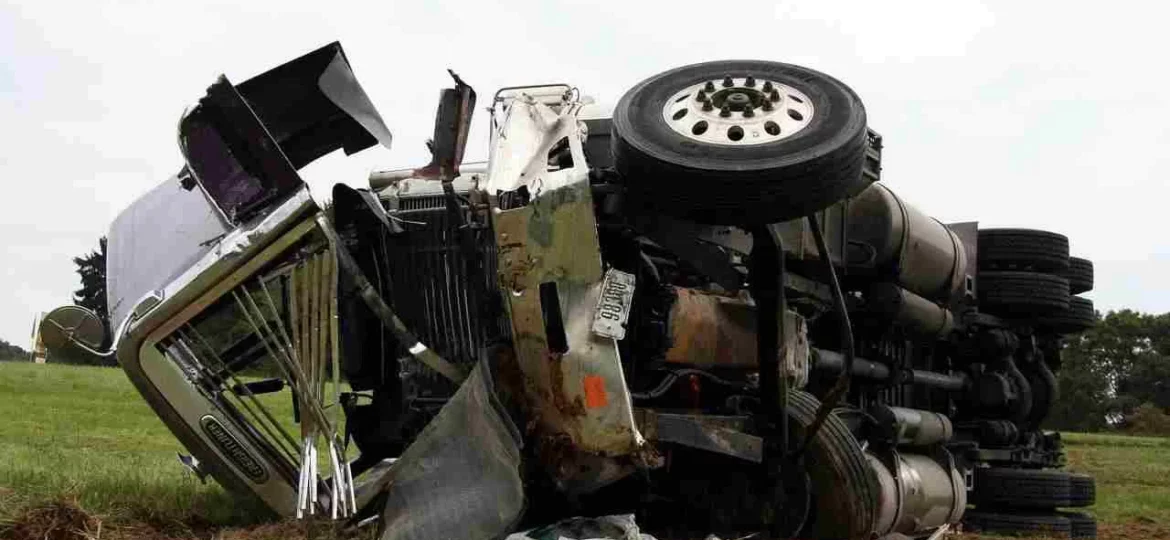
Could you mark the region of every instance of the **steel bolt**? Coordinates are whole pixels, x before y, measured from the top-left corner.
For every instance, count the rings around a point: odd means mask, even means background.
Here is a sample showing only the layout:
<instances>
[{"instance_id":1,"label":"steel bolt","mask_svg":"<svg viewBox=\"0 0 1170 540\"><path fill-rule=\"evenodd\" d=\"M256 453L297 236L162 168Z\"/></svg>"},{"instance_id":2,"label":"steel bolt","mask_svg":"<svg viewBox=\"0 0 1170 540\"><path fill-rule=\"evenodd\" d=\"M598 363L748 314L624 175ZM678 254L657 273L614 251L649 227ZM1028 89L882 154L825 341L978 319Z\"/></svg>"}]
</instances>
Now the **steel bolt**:
<instances>
[{"instance_id":1,"label":"steel bolt","mask_svg":"<svg viewBox=\"0 0 1170 540\"><path fill-rule=\"evenodd\" d=\"M725 77L722 83L723 88L724 87L730 87L734 86L734 82L730 76L726 76L728 77Z\"/></svg>"},{"instance_id":2,"label":"steel bolt","mask_svg":"<svg viewBox=\"0 0 1170 540\"><path fill-rule=\"evenodd\" d=\"M707 81L703 89L707 92L714 92L716 91L716 87L712 81Z\"/></svg>"},{"instance_id":3,"label":"steel bolt","mask_svg":"<svg viewBox=\"0 0 1170 540\"><path fill-rule=\"evenodd\" d=\"M756 82L755 78L749 75L746 79L745 84L745 86L750 87L755 87L756 83Z\"/></svg>"},{"instance_id":4,"label":"steel bolt","mask_svg":"<svg viewBox=\"0 0 1170 540\"><path fill-rule=\"evenodd\" d=\"M766 81L763 86L762 90L766 93L770 93L773 89L773 85L771 81Z\"/></svg>"},{"instance_id":5,"label":"steel bolt","mask_svg":"<svg viewBox=\"0 0 1170 540\"><path fill-rule=\"evenodd\" d=\"M731 113L731 110L729 105L723 105L720 112L720 116L723 117L730 117Z\"/></svg>"},{"instance_id":6,"label":"steel bolt","mask_svg":"<svg viewBox=\"0 0 1170 540\"><path fill-rule=\"evenodd\" d=\"M780 93L776 90L772 90L769 97L770 97L771 101L780 101L781 97L780 98Z\"/></svg>"}]
</instances>

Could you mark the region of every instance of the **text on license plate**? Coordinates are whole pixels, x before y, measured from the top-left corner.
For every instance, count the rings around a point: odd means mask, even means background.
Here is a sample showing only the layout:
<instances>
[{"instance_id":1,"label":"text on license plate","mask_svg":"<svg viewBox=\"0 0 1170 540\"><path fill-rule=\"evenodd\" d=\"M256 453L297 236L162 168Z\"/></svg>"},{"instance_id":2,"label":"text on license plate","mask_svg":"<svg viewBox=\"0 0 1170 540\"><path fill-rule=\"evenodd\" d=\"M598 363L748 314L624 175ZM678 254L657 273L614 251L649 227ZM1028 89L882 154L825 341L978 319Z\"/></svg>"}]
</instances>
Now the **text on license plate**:
<instances>
[{"instance_id":1,"label":"text on license plate","mask_svg":"<svg viewBox=\"0 0 1170 540\"><path fill-rule=\"evenodd\" d=\"M595 311L592 330L595 334L604 337L620 340L624 338L626 333L626 325L630 313L635 285L635 275L614 269L610 269L606 273L597 307Z\"/></svg>"}]
</instances>

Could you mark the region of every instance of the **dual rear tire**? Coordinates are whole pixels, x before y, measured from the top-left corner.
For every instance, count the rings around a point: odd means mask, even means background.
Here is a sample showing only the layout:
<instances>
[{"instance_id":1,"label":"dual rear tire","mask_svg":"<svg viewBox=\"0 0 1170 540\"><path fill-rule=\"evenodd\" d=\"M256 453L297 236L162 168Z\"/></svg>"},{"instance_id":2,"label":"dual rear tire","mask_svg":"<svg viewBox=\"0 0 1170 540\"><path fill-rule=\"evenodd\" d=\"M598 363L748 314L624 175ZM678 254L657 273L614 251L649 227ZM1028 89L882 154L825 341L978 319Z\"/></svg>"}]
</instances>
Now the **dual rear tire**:
<instances>
[{"instance_id":1,"label":"dual rear tire","mask_svg":"<svg viewBox=\"0 0 1170 540\"><path fill-rule=\"evenodd\" d=\"M1068 237L1053 232L1024 229L983 229L978 232L978 274L977 287L980 310L1010 320L1028 321L1042 332L1063 335L1080 333L1092 327L1097 320L1092 301L1075 295L1092 290L1094 273L1092 261L1069 256Z\"/></svg>"},{"instance_id":2,"label":"dual rear tire","mask_svg":"<svg viewBox=\"0 0 1170 540\"><path fill-rule=\"evenodd\" d=\"M1094 516L1081 512L1055 510L1059 508L1073 508L1089 506L1095 503L1095 481L1088 475L1057 470L994 468L976 468L972 501L977 507L973 510L968 510L964 516L965 529L990 534L1013 535L1044 535L1077 539L1096 539L1097 525Z\"/></svg>"}]
</instances>

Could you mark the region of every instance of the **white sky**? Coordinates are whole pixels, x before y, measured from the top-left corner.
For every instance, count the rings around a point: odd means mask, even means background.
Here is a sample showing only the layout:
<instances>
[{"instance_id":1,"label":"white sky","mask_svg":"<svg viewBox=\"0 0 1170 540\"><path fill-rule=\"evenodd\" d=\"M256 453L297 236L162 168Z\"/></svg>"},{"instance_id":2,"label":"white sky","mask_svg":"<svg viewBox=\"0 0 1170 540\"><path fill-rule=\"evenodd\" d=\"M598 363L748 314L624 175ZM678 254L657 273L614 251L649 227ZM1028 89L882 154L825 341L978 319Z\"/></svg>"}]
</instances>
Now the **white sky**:
<instances>
[{"instance_id":1,"label":"white sky","mask_svg":"<svg viewBox=\"0 0 1170 540\"><path fill-rule=\"evenodd\" d=\"M624 90L643 78L680 65L720 58L758 58L802 64L832 74L854 88L866 103L871 125L885 136L883 180L901 196L942 221L980 220L982 225L1045 228L1070 235L1073 252L1096 262L1098 308L1169 312L1170 240L1165 239L1170 153L1169 4L1148 1L1072 2L883 1L671 2L656 6L622 2L473 0L445 7L423 1L339 2L250 1L188 2L91 0L78 2L0 0L0 263L0 338L27 347L33 314L69 302L78 283L71 257L90 250L122 207L180 167L174 131L180 113L221 72L237 83L333 40L341 40L358 77L396 136L394 150L373 149L348 159L337 153L312 165L304 175L322 193L333 180L360 183L370 169L422 165L439 88L449 82L444 69L451 66L485 98L501 86L566 81L603 101L616 101ZM468 159L486 157L485 115L479 111Z\"/></svg>"}]
</instances>

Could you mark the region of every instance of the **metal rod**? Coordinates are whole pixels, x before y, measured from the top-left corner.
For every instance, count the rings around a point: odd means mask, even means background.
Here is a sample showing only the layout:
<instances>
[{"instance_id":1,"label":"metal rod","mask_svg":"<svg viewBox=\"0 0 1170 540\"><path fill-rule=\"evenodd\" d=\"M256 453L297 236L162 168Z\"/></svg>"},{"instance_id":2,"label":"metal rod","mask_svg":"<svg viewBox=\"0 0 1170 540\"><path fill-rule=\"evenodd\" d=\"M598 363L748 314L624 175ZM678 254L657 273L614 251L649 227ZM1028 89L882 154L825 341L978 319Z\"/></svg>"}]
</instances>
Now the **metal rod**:
<instances>
[{"instance_id":1,"label":"metal rod","mask_svg":"<svg viewBox=\"0 0 1170 540\"><path fill-rule=\"evenodd\" d=\"M356 506L356 499L354 487L351 463L347 460L345 463L345 470L348 498L348 503L352 513L356 514L358 510ZM343 459L344 457L344 451L343 453Z\"/></svg>"},{"instance_id":2,"label":"metal rod","mask_svg":"<svg viewBox=\"0 0 1170 540\"><path fill-rule=\"evenodd\" d=\"M767 429L766 440L775 442L783 454L787 448L787 384L780 372L780 352L785 345L783 341L783 253L780 238L771 227L764 226L753 230L753 244L750 263L749 285L757 307L757 356L759 368L760 392Z\"/></svg>"},{"instance_id":3,"label":"metal rod","mask_svg":"<svg viewBox=\"0 0 1170 540\"><path fill-rule=\"evenodd\" d=\"M220 365L222 371L227 373L229 380L234 386L242 389L245 399L240 399L240 403L268 435L280 442L287 442L288 446L279 443L279 447L291 461L296 461L296 440L280 424L233 371L227 368L226 364L214 349L198 331L195 327L189 324L183 325L195 339L189 338L187 333L181 327L177 332L184 341L195 341ZM249 400L269 423L263 422L248 404ZM276 437L271 430L273 426L282 437Z\"/></svg>"},{"instance_id":4,"label":"metal rod","mask_svg":"<svg viewBox=\"0 0 1170 540\"><path fill-rule=\"evenodd\" d=\"M883 363L855 356L853 370L853 376L876 381L899 382L906 384L913 384L950 391L961 390L968 384L968 377L964 374L948 374L925 370L911 369L893 373L889 367ZM844 358L839 352L813 348L812 353L812 369L837 374L844 369Z\"/></svg>"},{"instance_id":5,"label":"metal rod","mask_svg":"<svg viewBox=\"0 0 1170 540\"><path fill-rule=\"evenodd\" d=\"M331 261L323 253L318 256L319 275L318 286L317 332L318 350L315 376L316 384L316 394L318 401L324 403L325 398L326 370L326 363L329 356L329 309L328 305Z\"/></svg>"},{"instance_id":6,"label":"metal rod","mask_svg":"<svg viewBox=\"0 0 1170 540\"><path fill-rule=\"evenodd\" d=\"M281 357L273 349L270 343L270 339L259 327L269 328L263 319L258 325L253 319L254 315L248 310L244 302L234 290L233 296L241 307L247 320L261 340L267 351L277 362L279 367ZM304 373L299 365L286 358L286 362L291 366L291 370L283 370L288 377L295 390L303 396L307 381ZM331 423L327 420L319 403L302 398L305 406L303 410L314 416L313 421L319 422L332 432ZM244 297L251 302L254 309L259 313L259 309L246 291ZM304 419L302 419L302 430L304 433Z\"/></svg>"},{"instance_id":7,"label":"metal rod","mask_svg":"<svg viewBox=\"0 0 1170 540\"><path fill-rule=\"evenodd\" d=\"M841 334L844 362L844 367L833 386L827 393L806 433L807 433L798 454L803 454L837 403L848 391L854 363L854 346L852 328L844 298L828 248L815 214L810 214L807 219L827 275L834 301L835 307L841 322Z\"/></svg>"}]
</instances>

